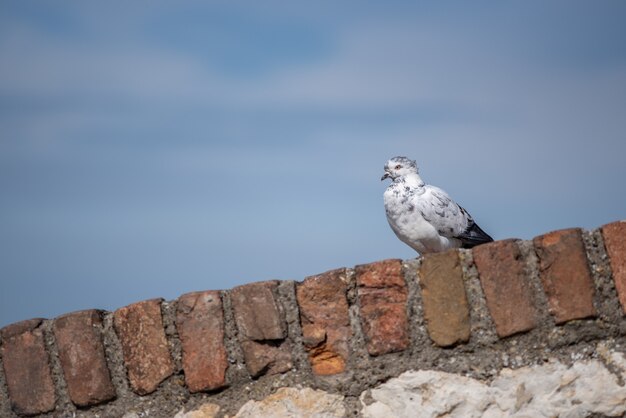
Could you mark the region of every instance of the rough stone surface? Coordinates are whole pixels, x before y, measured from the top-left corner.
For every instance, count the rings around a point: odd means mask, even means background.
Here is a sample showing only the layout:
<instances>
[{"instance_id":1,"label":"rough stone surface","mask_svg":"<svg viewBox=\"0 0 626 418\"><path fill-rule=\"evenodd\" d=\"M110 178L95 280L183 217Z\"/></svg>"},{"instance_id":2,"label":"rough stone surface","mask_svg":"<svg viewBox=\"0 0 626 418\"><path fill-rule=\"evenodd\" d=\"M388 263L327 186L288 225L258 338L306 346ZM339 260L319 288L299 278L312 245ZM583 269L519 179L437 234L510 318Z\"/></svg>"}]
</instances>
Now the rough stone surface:
<instances>
[{"instance_id":1,"label":"rough stone surface","mask_svg":"<svg viewBox=\"0 0 626 418\"><path fill-rule=\"evenodd\" d=\"M363 394L361 400L363 405L362 414L365 418L394 417L420 418L445 416L450 418L543 417L587 417L594 413L604 416L622 416L626 410L626 389L612 373L599 360L575 362L571 367L557 361L545 365L502 370L490 384L460 375L436 371L415 371L407 372ZM626 365L623 355L618 354L620 364ZM623 367L621 377L625 377Z\"/></svg>"},{"instance_id":2,"label":"rough stone surface","mask_svg":"<svg viewBox=\"0 0 626 418\"><path fill-rule=\"evenodd\" d=\"M230 293L234 317L237 327L247 369L252 376L256 377L263 373L274 374L284 372L292 368L291 347L285 340L287 333L284 310L274 295L279 281L266 281L235 287Z\"/></svg>"},{"instance_id":3,"label":"rough stone surface","mask_svg":"<svg viewBox=\"0 0 626 418\"><path fill-rule=\"evenodd\" d=\"M301 389L295 388L280 388L276 393L271 395L260 401L256 401L252 400L248 402L240 409L235 418L256 418L261 417L284 418L343 418L346 412L343 403L343 396L330 394L320 390L315 390L308 388Z\"/></svg>"},{"instance_id":4,"label":"rough stone surface","mask_svg":"<svg viewBox=\"0 0 626 418\"><path fill-rule=\"evenodd\" d=\"M228 366L227 355L224 342L224 317L222 303L219 291L190 292L178 298L176 317L176 324L182 347L182 366L185 373L185 381L191 393L217 389L226 385L225 375Z\"/></svg>"},{"instance_id":5,"label":"rough stone surface","mask_svg":"<svg viewBox=\"0 0 626 418\"><path fill-rule=\"evenodd\" d=\"M419 279L422 295L424 315L430 337L438 346L448 346L468 341L470 336L470 324L469 307L463 280L463 275L457 250L453 250L440 253L428 254L423 257L419 273Z\"/></svg>"},{"instance_id":6,"label":"rough stone surface","mask_svg":"<svg viewBox=\"0 0 626 418\"><path fill-rule=\"evenodd\" d=\"M278 285L278 281L269 281L265 282L258 282L236 287L231 290L230 294L233 307L235 320L239 331L246 339L257 341L270 340L281 340L285 338L286 334L286 328L284 317L274 296L273 292Z\"/></svg>"},{"instance_id":7,"label":"rough stone surface","mask_svg":"<svg viewBox=\"0 0 626 418\"><path fill-rule=\"evenodd\" d=\"M85 310L64 315L56 319L53 326L54 333L57 343L60 361L70 397L73 403L79 406L86 406L96 404L113 399L116 395L106 362L102 336L102 318L100 312L96 310Z\"/></svg>"},{"instance_id":8,"label":"rough stone surface","mask_svg":"<svg viewBox=\"0 0 626 418\"><path fill-rule=\"evenodd\" d=\"M488 308L495 325L498 336L505 337L520 332L527 331L535 327L537 323L537 315L533 303L532 286L525 272L525 263L516 240L503 240L475 247L473 251L473 259L478 271L482 288L484 292Z\"/></svg>"},{"instance_id":9,"label":"rough stone surface","mask_svg":"<svg viewBox=\"0 0 626 418\"><path fill-rule=\"evenodd\" d=\"M367 350L370 355L378 355L405 350L409 344L407 309L407 301L408 289L402 273L402 260L392 259L369 264L356 266L357 282L361 324L367 340Z\"/></svg>"},{"instance_id":10,"label":"rough stone surface","mask_svg":"<svg viewBox=\"0 0 626 418\"><path fill-rule=\"evenodd\" d=\"M533 241L539 262L540 277L549 302L550 311L558 325L570 320L586 318L597 314L593 304L594 288L580 229L574 228L551 232L534 238Z\"/></svg>"},{"instance_id":11,"label":"rough stone surface","mask_svg":"<svg viewBox=\"0 0 626 418\"><path fill-rule=\"evenodd\" d=\"M187 412L181 411L174 416L174 418L218 418L220 410L220 406L216 404L210 403L206 403L201 406L193 410Z\"/></svg>"},{"instance_id":12,"label":"rough stone surface","mask_svg":"<svg viewBox=\"0 0 626 418\"><path fill-rule=\"evenodd\" d=\"M601 229L606 249L610 259L610 263L614 282L624 314L626 311L626 221L620 221L603 226Z\"/></svg>"},{"instance_id":13,"label":"rough stone surface","mask_svg":"<svg viewBox=\"0 0 626 418\"><path fill-rule=\"evenodd\" d=\"M272 374L283 373L289 370L293 367L289 344L285 343L278 345L259 343L255 341L245 340L240 343L243 351L247 369L252 377L257 377L264 373L272 375Z\"/></svg>"},{"instance_id":14,"label":"rough stone surface","mask_svg":"<svg viewBox=\"0 0 626 418\"><path fill-rule=\"evenodd\" d=\"M302 327L303 340L313 372L319 375L329 375L341 373L345 370L349 353L348 344L351 334L347 298L346 269L337 269L320 275L309 277L297 286L296 291L297 299L300 310L300 319Z\"/></svg>"},{"instance_id":15,"label":"rough stone surface","mask_svg":"<svg viewBox=\"0 0 626 418\"><path fill-rule=\"evenodd\" d=\"M119 309L114 312L114 325L121 344L130 383L134 391L141 395L149 394L155 390L161 382L173 373L174 367L170 354L164 330L161 309L161 299L153 299L135 303Z\"/></svg>"},{"instance_id":16,"label":"rough stone surface","mask_svg":"<svg viewBox=\"0 0 626 418\"><path fill-rule=\"evenodd\" d=\"M0 332L2 339L1 351L8 392L13 410L20 414L31 415L52 411L55 407L56 397L50 370L48 354L45 349L44 335L41 327L42 319L33 319L19 322L3 328Z\"/></svg>"}]
</instances>

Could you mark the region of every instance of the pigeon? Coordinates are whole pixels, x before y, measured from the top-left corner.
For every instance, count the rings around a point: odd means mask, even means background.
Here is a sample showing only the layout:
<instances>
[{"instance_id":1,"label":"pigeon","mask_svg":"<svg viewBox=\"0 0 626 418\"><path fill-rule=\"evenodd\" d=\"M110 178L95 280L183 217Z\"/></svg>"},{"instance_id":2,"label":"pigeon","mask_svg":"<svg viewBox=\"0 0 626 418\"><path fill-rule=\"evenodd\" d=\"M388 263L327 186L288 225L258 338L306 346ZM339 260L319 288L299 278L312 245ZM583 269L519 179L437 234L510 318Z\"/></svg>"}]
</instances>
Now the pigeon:
<instances>
[{"instance_id":1,"label":"pigeon","mask_svg":"<svg viewBox=\"0 0 626 418\"><path fill-rule=\"evenodd\" d=\"M399 239L421 254L440 252L452 248L470 248L494 240L480 228L466 210L452 200L446 192L435 186L425 184L419 175L416 162L406 157L399 156L390 159L384 166L384 174L380 181L390 178L392 182L384 193L384 202L387 219L392 229Z\"/></svg>"}]
</instances>

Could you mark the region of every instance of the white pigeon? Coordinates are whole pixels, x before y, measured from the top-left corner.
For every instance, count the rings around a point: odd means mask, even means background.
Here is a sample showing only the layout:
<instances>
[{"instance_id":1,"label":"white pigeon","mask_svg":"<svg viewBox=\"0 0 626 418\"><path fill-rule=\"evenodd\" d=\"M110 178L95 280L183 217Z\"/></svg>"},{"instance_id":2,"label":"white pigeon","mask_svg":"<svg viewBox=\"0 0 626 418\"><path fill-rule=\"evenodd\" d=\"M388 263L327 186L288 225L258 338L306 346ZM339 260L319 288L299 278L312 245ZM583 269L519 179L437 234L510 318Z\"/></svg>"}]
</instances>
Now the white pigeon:
<instances>
[{"instance_id":1,"label":"white pigeon","mask_svg":"<svg viewBox=\"0 0 626 418\"><path fill-rule=\"evenodd\" d=\"M384 193L384 202L387 219L392 229L399 239L421 254L439 252L452 248L470 248L480 244L493 241L474 221L467 211L452 200L446 192L437 187L425 184L418 174L418 169L416 162L405 157L393 157L384 166L385 172L380 181L390 178L394 180Z\"/></svg>"}]
</instances>

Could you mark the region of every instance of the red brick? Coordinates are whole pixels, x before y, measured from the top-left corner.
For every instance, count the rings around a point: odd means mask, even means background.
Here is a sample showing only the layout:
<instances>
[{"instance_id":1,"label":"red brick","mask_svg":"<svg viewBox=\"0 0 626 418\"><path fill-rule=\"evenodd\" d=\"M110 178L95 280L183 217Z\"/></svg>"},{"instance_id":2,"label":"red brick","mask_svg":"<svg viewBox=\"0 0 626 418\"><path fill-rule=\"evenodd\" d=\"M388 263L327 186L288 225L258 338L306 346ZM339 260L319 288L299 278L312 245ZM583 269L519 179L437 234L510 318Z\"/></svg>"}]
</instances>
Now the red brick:
<instances>
[{"instance_id":1,"label":"red brick","mask_svg":"<svg viewBox=\"0 0 626 418\"><path fill-rule=\"evenodd\" d=\"M405 350L409 344L408 322L406 306L408 290L402 272L402 260L392 259L369 264L356 266L359 305L361 322L367 341L367 349L370 355L377 355Z\"/></svg>"},{"instance_id":2,"label":"red brick","mask_svg":"<svg viewBox=\"0 0 626 418\"><path fill-rule=\"evenodd\" d=\"M609 256L612 273L618 295L623 310L626 314L626 221L618 221L602 227L602 232L607 252Z\"/></svg>"},{"instance_id":3,"label":"red brick","mask_svg":"<svg viewBox=\"0 0 626 418\"><path fill-rule=\"evenodd\" d=\"M72 402L79 406L89 406L113 399L116 395L107 366L102 337L102 320L99 310L87 310L78 312L67 314L56 319L53 328L59 351L59 357Z\"/></svg>"},{"instance_id":4,"label":"red brick","mask_svg":"<svg viewBox=\"0 0 626 418\"><path fill-rule=\"evenodd\" d=\"M218 291L206 291L185 294L178 299L176 321L182 347L182 362L186 383L191 392L214 390L226 386L225 376L228 365L227 356L224 341L224 318L222 302Z\"/></svg>"},{"instance_id":5,"label":"red brick","mask_svg":"<svg viewBox=\"0 0 626 418\"><path fill-rule=\"evenodd\" d=\"M344 372L349 353L348 342L351 337L347 298L346 269L338 269L307 278L301 283L297 285L296 294L300 310L300 317L305 345L313 372L318 375L330 375Z\"/></svg>"},{"instance_id":6,"label":"red brick","mask_svg":"<svg viewBox=\"0 0 626 418\"><path fill-rule=\"evenodd\" d=\"M278 346L273 345L269 343L261 343L249 340L242 340L241 345L243 351L247 369L252 377L257 377L262 374L266 374L270 375L282 373L289 371L293 366L291 354L291 348L289 344L285 342Z\"/></svg>"},{"instance_id":7,"label":"red brick","mask_svg":"<svg viewBox=\"0 0 626 418\"><path fill-rule=\"evenodd\" d=\"M533 241L539 260L540 277L549 302L549 308L557 324L561 324L570 320L586 318L597 315L593 303L594 288L580 229L575 228L551 232L534 238Z\"/></svg>"},{"instance_id":8,"label":"red brick","mask_svg":"<svg viewBox=\"0 0 626 418\"><path fill-rule=\"evenodd\" d=\"M427 254L423 256L420 269L419 282L421 287L424 315L429 334L434 343L440 346L448 346L468 341L470 337L470 325L469 308L463 280L458 251L454 250L440 253Z\"/></svg>"},{"instance_id":9,"label":"red brick","mask_svg":"<svg viewBox=\"0 0 626 418\"><path fill-rule=\"evenodd\" d=\"M0 335L4 339L9 339L34 330L40 326L44 320L43 318L35 318L33 319L25 320L5 326L4 328L0 329Z\"/></svg>"},{"instance_id":10,"label":"red brick","mask_svg":"<svg viewBox=\"0 0 626 418\"><path fill-rule=\"evenodd\" d=\"M2 360L5 373L9 397L13 410L19 414L28 415L33 415L45 413L55 409L56 397L49 364L49 358L45 348L44 336L41 327L42 319L33 319L12 324L0 330L2 338Z\"/></svg>"},{"instance_id":11,"label":"red brick","mask_svg":"<svg viewBox=\"0 0 626 418\"><path fill-rule=\"evenodd\" d=\"M235 321L239 332L239 338L244 355L247 369L252 376L256 377L263 373L271 374L282 373L292 368L291 347L285 340L287 331L282 307L275 297L274 293L279 281L265 281L235 287L230 293Z\"/></svg>"},{"instance_id":12,"label":"red brick","mask_svg":"<svg viewBox=\"0 0 626 418\"><path fill-rule=\"evenodd\" d=\"M537 313L534 306L532 288L525 271L524 261L516 240L503 240L476 247L472 250L474 261L478 271L482 287L485 294L487 305L496 327L498 337L504 337L533 329L537 324Z\"/></svg>"},{"instance_id":13,"label":"red brick","mask_svg":"<svg viewBox=\"0 0 626 418\"><path fill-rule=\"evenodd\" d=\"M271 340L283 340L286 336L286 327L283 313L274 297L273 291L278 285L278 281L269 281L265 282L258 282L236 287L232 289L230 293L235 319L239 332L247 339L256 341Z\"/></svg>"},{"instance_id":14,"label":"red brick","mask_svg":"<svg viewBox=\"0 0 626 418\"><path fill-rule=\"evenodd\" d=\"M119 309L114 312L114 325L121 344L130 383L134 391L142 396L155 391L159 384L173 373L174 367L170 354L163 326L161 310L161 299L153 299L135 303Z\"/></svg>"}]
</instances>

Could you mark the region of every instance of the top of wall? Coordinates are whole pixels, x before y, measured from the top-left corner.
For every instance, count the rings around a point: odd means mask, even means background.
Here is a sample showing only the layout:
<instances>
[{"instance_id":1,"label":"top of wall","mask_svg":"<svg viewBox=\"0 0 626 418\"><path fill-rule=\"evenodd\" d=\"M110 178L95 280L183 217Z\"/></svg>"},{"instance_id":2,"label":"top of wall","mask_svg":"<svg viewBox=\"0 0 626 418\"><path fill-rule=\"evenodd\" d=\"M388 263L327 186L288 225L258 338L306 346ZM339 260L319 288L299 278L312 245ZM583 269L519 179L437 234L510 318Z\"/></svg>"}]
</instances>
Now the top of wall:
<instances>
[{"instance_id":1,"label":"top of wall","mask_svg":"<svg viewBox=\"0 0 626 418\"><path fill-rule=\"evenodd\" d=\"M121 416L125 411L152 408L154 416L172 416L177 409L208 397L224 405L224 412L231 413L247 399L288 384L321 387L351 396L374 384L411 369L430 368L488 376L490 369L541 362L548 354L565 356L571 345L626 336L626 221L619 221L592 231L569 229L551 232L529 240L503 240L466 250L454 250L405 261L394 259L330 271L298 281L271 281L252 283L226 291L202 291L185 294L173 301L155 299L138 302L111 312L92 310L73 312L54 319L29 319L0 329L0 416L51 416L61 414Z\"/></svg>"}]
</instances>

